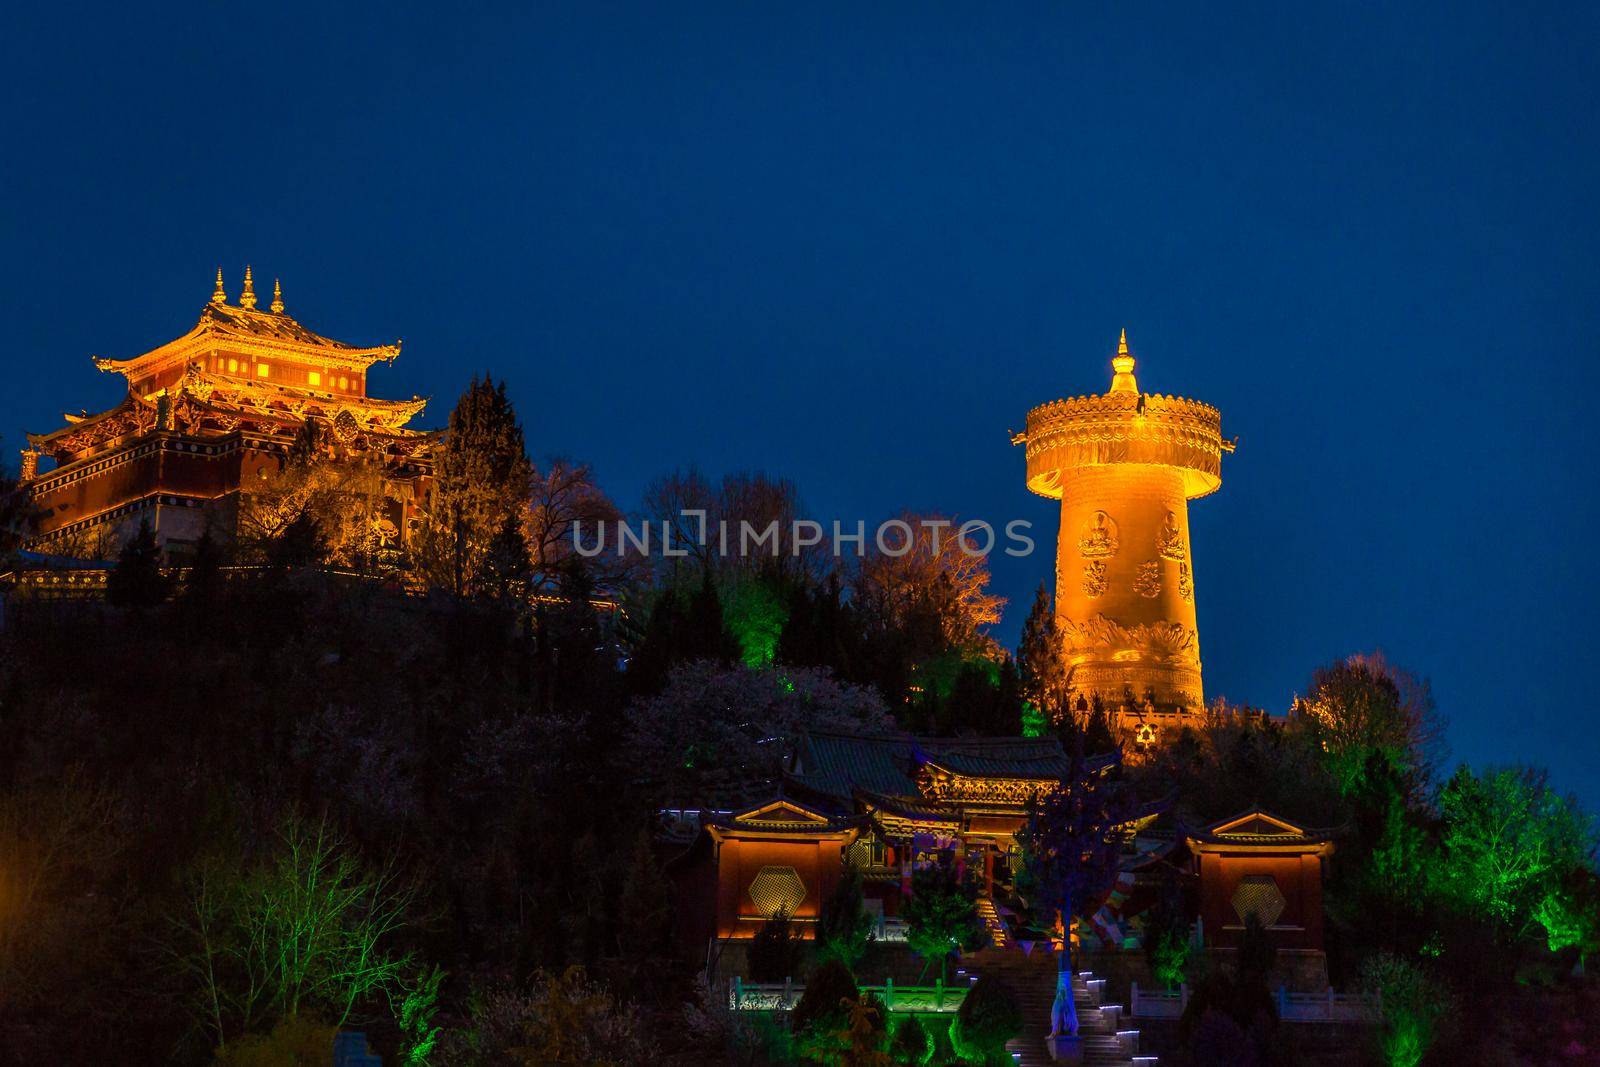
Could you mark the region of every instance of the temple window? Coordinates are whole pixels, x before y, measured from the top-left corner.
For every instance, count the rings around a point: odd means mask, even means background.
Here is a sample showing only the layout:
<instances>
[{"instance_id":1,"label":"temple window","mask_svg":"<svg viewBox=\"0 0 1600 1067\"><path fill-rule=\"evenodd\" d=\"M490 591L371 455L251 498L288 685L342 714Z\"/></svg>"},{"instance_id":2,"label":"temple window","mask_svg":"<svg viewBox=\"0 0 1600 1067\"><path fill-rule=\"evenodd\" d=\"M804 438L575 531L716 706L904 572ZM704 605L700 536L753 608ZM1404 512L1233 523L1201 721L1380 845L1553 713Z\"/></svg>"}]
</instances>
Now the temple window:
<instances>
[{"instance_id":1,"label":"temple window","mask_svg":"<svg viewBox=\"0 0 1600 1067\"><path fill-rule=\"evenodd\" d=\"M238 361L235 359L228 359L228 371L231 373L236 373L238 369Z\"/></svg>"},{"instance_id":2,"label":"temple window","mask_svg":"<svg viewBox=\"0 0 1600 1067\"><path fill-rule=\"evenodd\" d=\"M321 384L321 379L319 371L310 371L308 375L308 383L312 386L317 386Z\"/></svg>"},{"instance_id":3,"label":"temple window","mask_svg":"<svg viewBox=\"0 0 1600 1067\"><path fill-rule=\"evenodd\" d=\"M339 380L339 387L342 391L348 389L348 379L342 376Z\"/></svg>"},{"instance_id":4,"label":"temple window","mask_svg":"<svg viewBox=\"0 0 1600 1067\"><path fill-rule=\"evenodd\" d=\"M257 373L258 377L265 378L269 377L270 373L270 365L265 363L259 363L257 366Z\"/></svg>"}]
</instances>

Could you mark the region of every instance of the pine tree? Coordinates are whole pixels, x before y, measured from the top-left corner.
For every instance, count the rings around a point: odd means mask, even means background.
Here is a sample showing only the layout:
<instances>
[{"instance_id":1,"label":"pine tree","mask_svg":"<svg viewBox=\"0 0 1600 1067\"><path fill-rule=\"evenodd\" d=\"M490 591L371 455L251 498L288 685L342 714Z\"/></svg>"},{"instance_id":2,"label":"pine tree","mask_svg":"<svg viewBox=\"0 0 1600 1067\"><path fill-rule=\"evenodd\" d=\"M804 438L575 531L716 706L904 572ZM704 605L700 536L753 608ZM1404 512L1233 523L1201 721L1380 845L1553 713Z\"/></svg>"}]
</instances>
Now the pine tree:
<instances>
[{"instance_id":1,"label":"pine tree","mask_svg":"<svg viewBox=\"0 0 1600 1067\"><path fill-rule=\"evenodd\" d=\"M853 972L864 955L872 934L873 920L864 907L860 872L855 866L847 866L835 890L824 903L815 933L818 960L836 959Z\"/></svg>"},{"instance_id":2,"label":"pine tree","mask_svg":"<svg viewBox=\"0 0 1600 1067\"><path fill-rule=\"evenodd\" d=\"M682 650L683 658L691 660L706 659L729 663L738 661L741 650L738 640L727 627L717 586L709 568L702 570L702 582L689 601L685 643Z\"/></svg>"},{"instance_id":3,"label":"pine tree","mask_svg":"<svg viewBox=\"0 0 1600 1067\"><path fill-rule=\"evenodd\" d=\"M1064 706L1066 675L1063 653L1063 641L1047 586L1041 582L1032 606L1024 622L1016 659L1022 699L1038 714L1048 715L1052 709Z\"/></svg>"},{"instance_id":4,"label":"pine tree","mask_svg":"<svg viewBox=\"0 0 1600 1067\"><path fill-rule=\"evenodd\" d=\"M320 565L326 561L328 549L319 520L306 507L268 544L266 552L268 562L277 567L304 567Z\"/></svg>"},{"instance_id":5,"label":"pine tree","mask_svg":"<svg viewBox=\"0 0 1600 1067\"><path fill-rule=\"evenodd\" d=\"M528 601L532 582L532 565L527 543L517 516L508 514L487 550L477 585L479 594L487 599L521 611Z\"/></svg>"},{"instance_id":6,"label":"pine tree","mask_svg":"<svg viewBox=\"0 0 1600 1067\"><path fill-rule=\"evenodd\" d=\"M618 905L618 931L621 951L625 955L634 954L647 959L659 955L664 948L672 911L668 896L666 878L661 869L648 831L642 829L636 837L628 867L625 873Z\"/></svg>"},{"instance_id":7,"label":"pine tree","mask_svg":"<svg viewBox=\"0 0 1600 1067\"><path fill-rule=\"evenodd\" d=\"M148 520L142 520L138 532L121 548L116 565L107 577L107 599L112 604L125 607L145 607L161 603L167 596L171 586L170 579L162 573L160 547Z\"/></svg>"},{"instance_id":8,"label":"pine tree","mask_svg":"<svg viewBox=\"0 0 1600 1067\"><path fill-rule=\"evenodd\" d=\"M307 417L297 430L288 452L287 465L294 467L305 467L315 462L322 455L323 435L317 420Z\"/></svg>"},{"instance_id":9,"label":"pine tree","mask_svg":"<svg viewBox=\"0 0 1600 1067\"><path fill-rule=\"evenodd\" d=\"M220 594L222 552L208 524L196 544L194 555L189 566L183 597L187 601L194 604L209 604Z\"/></svg>"},{"instance_id":10,"label":"pine tree","mask_svg":"<svg viewBox=\"0 0 1600 1067\"><path fill-rule=\"evenodd\" d=\"M486 553L508 518L520 515L530 495L531 465L526 454L523 432L503 384L474 379L453 410L437 461L432 520L425 548L430 579L446 584L458 597L474 590Z\"/></svg>"}]
</instances>

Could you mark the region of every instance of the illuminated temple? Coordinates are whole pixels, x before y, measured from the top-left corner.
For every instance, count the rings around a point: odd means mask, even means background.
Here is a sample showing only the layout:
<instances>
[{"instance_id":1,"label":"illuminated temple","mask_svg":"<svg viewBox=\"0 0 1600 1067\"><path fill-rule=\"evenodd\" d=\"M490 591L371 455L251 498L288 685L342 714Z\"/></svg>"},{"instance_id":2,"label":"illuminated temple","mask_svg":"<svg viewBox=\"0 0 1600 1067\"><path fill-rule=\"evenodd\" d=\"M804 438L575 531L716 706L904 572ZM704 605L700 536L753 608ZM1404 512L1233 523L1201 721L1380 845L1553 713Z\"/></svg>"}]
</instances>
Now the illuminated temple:
<instances>
[{"instance_id":1,"label":"illuminated temple","mask_svg":"<svg viewBox=\"0 0 1600 1067\"><path fill-rule=\"evenodd\" d=\"M247 268L238 304L228 304L221 271L195 326L181 337L130 359L95 359L98 369L124 377L128 392L118 405L96 414L67 414L64 426L47 433L28 433L20 472L32 506L30 548L40 552L83 556L87 546L111 545L148 521L168 557L181 557L208 527L224 539L234 532L240 495L281 468L299 428L315 419L334 453L379 463L385 502L375 530L387 543L403 543L425 504L436 435L407 427L425 405L424 399L388 400L368 396L368 375L375 365L395 360L400 343L363 347L332 340L309 330L286 312L279 284L267 309L259 308L251 271Z\"/></svg>"},{"instance_id":2,"label":"illuminated temple","mask_svg":"<svg viewBox=\"0 0 1600 1067\"><path fill-rule=\"evenodd\" d=\"M1188 501L1215 492L1221 485L1221 456L1235 447L1222 436L1218 410L1198 401L1141 392L1124 331L1112 361L1113 375L1108 392L1046 403L1027 412L1026 429L1012 440L1025 448L1027 488L1061 503L1055 572L1056 616L1063 638L1071 702L1080 713L1097 701L1107 709L1124 740L1136 748L1158 743L1184 725L1196 723L1204 708L1199 637L1196 618L1196 573L1188 517Z\"/></svg>"},{"instance_id":3,"label":"illuminated temple","mask_svg":"<svg viewBox=\"0 0 1600 1067\"><path fill-rule=\"evenodd\" d=\"M916 868L944 855L977 877L980 912L998 949L1019 947L1025 957L1045 933L1028 929L1026 895L1015 884L1031 802L1071 776L1072 761L1058 738L926 737L810 731L798 739L783 775L735 803L663 812L660 839L680 893L688 942L731 975L740 973L741 948L776 915L784 915L809 937L840 880L855 868L881 943L905 939L902 914ZM1140 392L1125 334L1114 357L1110 391L1033 408L1015 443L1025 445L1029 489L1060 502L1056 613L1064 639L1072 714L1102 706L1129 754L1172 739L1183 726L1199 724L1204 707L1187 502L1219 489L1221 455L1234 447L1222 437L1218 410L1194 401ZM1226 954L1237 950L1252 919L1272 933L1287 986L1324 990L1322 881L1334 834L1251 809L1203 826L1186 826L1165 802L1155 802L1131 817L1112 887L1071 936L1103 966L1121 969L1140 946L1148 911L1177 885L1205 950ZM1088 774L1116 774L1121 756L1113 752L1086 760Z\"/></svg>"},{"instance_id":4,"label":"illuminated temple","mask_svg":"<svg viewBox=\"0 0 1600 1067\"><path fill-rule=\"evenodd\" d=\"M1029 802L1067 777L1072 761L1057 738L931 738L906 735L810 731L800 739L788 770L767 793L730 808L664 812L661 838L681 896L681 934L697 954L710 945L732 946L750 940L773 915L783 913L809 937L825 903L849 866L861 872L866 908L876 919L875 939L893 944L906 936L900 913L910 896L914 869L943 852L977 877L980 910L996 947L1011 948L1018 938L1015 877L1021 861L1017 835L1027 824ZM1114 954L1140 948L1145 912L1159 899L1173 871L1201 924L1204 946L1226 952L1236 949L1251 914L1269 929L1287 965L1301 971L1309 988L1324 982L1322 875L1333 846L1331 835L1253 809L1203 827L1186 827L1158 802L1133 817L1113 888L1074 936L1085 950ZM1093 775L1113 772L1116 755L1090 757L1085 769Z\"/></svg>"}]
</instances>

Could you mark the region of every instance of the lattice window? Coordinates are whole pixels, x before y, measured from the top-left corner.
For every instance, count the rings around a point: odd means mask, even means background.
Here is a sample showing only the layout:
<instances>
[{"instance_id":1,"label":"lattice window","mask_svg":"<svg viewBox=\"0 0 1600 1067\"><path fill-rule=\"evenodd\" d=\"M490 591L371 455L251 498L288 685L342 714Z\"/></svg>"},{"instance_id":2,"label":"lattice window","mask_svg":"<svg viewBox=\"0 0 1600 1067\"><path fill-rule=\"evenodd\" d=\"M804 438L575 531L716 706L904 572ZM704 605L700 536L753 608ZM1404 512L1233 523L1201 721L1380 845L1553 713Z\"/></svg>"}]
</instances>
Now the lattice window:
<instances>
[{"instance_id":1,"label":"lattice window","mask_svg":"<svg viewBox=\"0 0 1600 1067\"><path fill-rule=\"evenodd\" d=\"M1269 875L1248 875L1240 879L1231 899L1233 907L1241 922L1246 922L1251 914L1255 914L1263 926L1268 927L1275 925L1286 909L1287 902L1275 879Z\"/></svg>"},{"instance_id":2,"label":"lattice window","mask_svg":"<svg viewBox=\"0 0 1600 1067\"><path fill-rule=\"evenodd\" d=\"M807 893L805 884L793 866L769 866L761 867L749 887L749 896L762 914L771 917L781 911L792 915L804 900Z\"/></svg>"}]
</instances>

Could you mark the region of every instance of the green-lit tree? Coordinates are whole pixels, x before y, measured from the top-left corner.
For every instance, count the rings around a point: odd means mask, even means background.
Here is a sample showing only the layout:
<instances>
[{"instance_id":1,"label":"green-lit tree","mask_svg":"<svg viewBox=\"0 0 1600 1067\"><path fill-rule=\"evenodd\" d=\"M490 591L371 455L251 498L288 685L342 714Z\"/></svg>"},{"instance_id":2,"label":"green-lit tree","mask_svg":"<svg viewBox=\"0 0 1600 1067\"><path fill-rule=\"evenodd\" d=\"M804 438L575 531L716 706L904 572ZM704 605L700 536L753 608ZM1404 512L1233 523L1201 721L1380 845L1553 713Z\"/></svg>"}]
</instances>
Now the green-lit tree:
<instances>
[{"instance_id":1,"label":"green-lit tree","mask_svg":"<svg viewBox=\"0 0 1600 1067\"><path fill-rule=\"evenodd\" d=\"M1535 910L1557 884L1592 864L1595 844L1593 824L1573 799L1552 790L1543 771L1525 767L1492 769L1476 774L1463 765L1447 783L1438 797L1443 822L1439 882L1447 897L1463 908L1475 909L1490 919L1505 937L1519 937L1535 920Z\"/></svg>"},{"instance_id":2,"label":"green-lit tree","mask_svg":"<svg viewBox=\"0 0 1600 1067\"><path fill-rule=\"evenodd\" d=\"M1044 733L1051 710L1066 707L1066 670L1063 657L1063 642L1048 587L1041 582L1023 626L1017 652L1016 661L1022 698L1026 703L1024 725L1032 737Z\"/></svg>"},{"instance_id":3,"label":"green-lit tree","mask_svg":"<svg viewBox=\"0 0 1600 1067\"><path fill-rule=\"evenodd\" d=\"M989 934L977 909L978 887L973 872L959 869L951 852L942 850L935 857L920 863L912 873L911 897L903 904L901 915L907 925L907 941L927 965L938 961L942 981L946 978L948 958L960 951L975 951L990 943Z\"/></svg>"},{"instance_id":4,"label":"green-lit tree","mask_svg":"<svg viewBox=\"0 0 1600 1067\"><path fill-rule=\"evenodd\" d=\"M399 992L412 968L412 958L394 945L415 895L391 870L369 871L325 821L311 822L295 817L285 821L270 852L251 863L230 859L203 863L189 880L185 908L175 917L169 948L178 972L185 977L197 1018L219 1049L236 1034L310 1011L340 1027L360 1005Z\"/></svg>"},{"instance_id":5,"label":"green-lit tree","mask_svg":"<svg viewBox=\"0 0 1600 1067\"><path fill-rule=\"evenodd\" d=\"M853 972L866 952L866 947L872 937L873 919L864 907L860 872L854 865L847 865L834 891L824 903L817 925L815 937L817 957L821 960L837 959Z\"/></svg>"},{"instance_id":6,"label":"green-lit tree","mask_svg":"<svg viewBox=\"0 0 1600 1067\"><path fill-rule=\"evenodd\" d=\"M951 1043L964 1060L994 1067L1003 1067L1011 1062L1005 1044L1022 1031L1024 1022L1022 1007L1016 991L1009 984L993 975L982 975L969 991L958 1010L950 1031Z\"/></svg>"}]
</instances>

